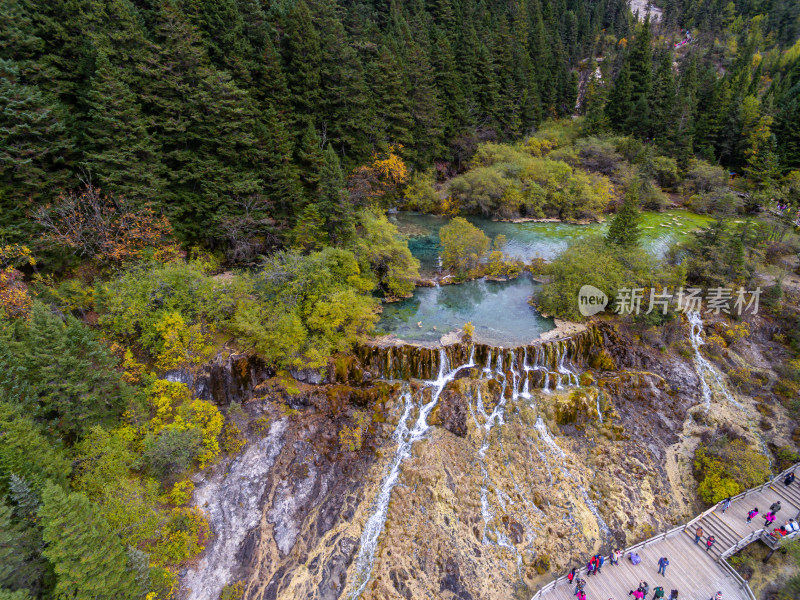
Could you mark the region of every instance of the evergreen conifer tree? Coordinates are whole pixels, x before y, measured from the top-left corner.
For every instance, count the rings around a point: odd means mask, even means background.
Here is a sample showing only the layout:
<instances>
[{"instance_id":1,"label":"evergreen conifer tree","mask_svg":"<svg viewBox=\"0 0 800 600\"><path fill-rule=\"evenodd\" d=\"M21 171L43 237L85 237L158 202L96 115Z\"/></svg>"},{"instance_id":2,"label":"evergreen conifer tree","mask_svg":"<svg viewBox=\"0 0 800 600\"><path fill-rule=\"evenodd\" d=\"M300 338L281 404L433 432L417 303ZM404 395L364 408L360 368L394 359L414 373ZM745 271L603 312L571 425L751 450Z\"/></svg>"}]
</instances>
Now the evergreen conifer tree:
<instances>
[{"instance_id":1,"label":"evergreen conifer tree","mask_svg":"<svg viewBox=\"0 0 800 600\"><path fill-rule=\"evenodd\" d=\"M410 152L413 146L413 137L412 130L414 125L411 113L410 92L403 67L400 61L394 54L389 47L383 47L372 67L370 78L373 86L376 136L379 145L385 150L391 144L401 144Z\"/></svg>"},{"instance_id":2,"label":"evergreen conifer tree","mask_svg":"<svg viewBox=\"0 0 800 600\"><path fill-rule=\"evenodd\" d=\"M319 35L313 23L311 12L304 0L299 0L287 16L282 51L284 57L286 78L290 92L295 121L293 125L296 132L302 132L308 123L319 117L320 103L320 70L322 58Z\"/></svg>"},{"instance_id":3,"label":"evergreen conifer tree","mask_svg":"<svg viewBox=\"0 0 800 600\"><path fill-rule=\"evenodd\" d=\"M443 153L441 119L441 108L437 91L434 73L425 48L416 42L412 42L409 49L407 60L407 70L409 78L409 88L411 92L410 103L411 113L414 123L412 134L414 145L412 152L407 153L419 164L429 164Z\"/></svg>"},{"instance_id":4,"label":"evergreen conifer tree","mask_svg":"<svg viewBox=\"0 0 800 600\"><path fill-rule=\"evenodd\" d=\"M295 151L295 161L299 169L300 178L307 198L316 198L318 194L320 177L323 161L323 156L322 143L319 135L313 125L309 123L298 141Z\"/></svg>"},{"instance_id":5,"label":"evergreen conifer tree","mask_svg":"<svg viewBox=\"0 0 800 600\"><path fill-rule=\"evenodd\" d=\"M319 195L316 204L316 210L324 222L326 230L333 244L339 244L352 238L354 231L354 212L347 200L347 194L344 184L344 178L338 156L331 145L327 145L323 154L323 162L319 177Z\"/></svg>"},{"instance_id":6,"label":"evergreen conifer tree","mask_svg":"<svg viewBox=\"0 0 800 600\"><path fill-rule=\"evenodd\" d=\"M134 570L128 568L126 551L120 540L110 529L106 522L93 511L91 503L82 493L67 493L58 485L46 484L42 496L43 504L39 512L43 528L43 536L46 546L43 553L53 565L57 578L54 592L57 597L79 600L132 600L140 596L142 591L136 583Z\"/></svg>"},{"instance_id":7,"label":"evergreen conifer tree","mask_svg":"<svg viewBox=\"0 0 800 600\"><path fill-rule=\"evenodd\" d=\"M26 200L47 201L60 190L75 182L68 168L72 160L74 145L65 125L65 109L36 87L19 83L19 69L11 61L0 60L0 189L3 193L0 200L0 227L24 217Z\"/></svg>"},{"instance_id":8,"label":"evergreen conifer tree","mask_svg":"<svg viewBox=\"0 0 800 600\"><path fill-rule=\"evenodd\" d=\"M467 118L465 111L467 101L463 81L463 75L458 68L455 55L451 41L443 31L435 29L433 36L433 43L431 55L431 63L434 70L438 96L441 100L441 115L443 122L442 133L445 140L452 140L459 129L465 125Z\"/></svg>"},{"instance_id":9,"label":"evergreen conifer tree","mask_svg":"<svg viewBox=\"0 0 800 600\"><path fill-rule=\"evenodd\" d=\"M27 413L46 425L52 433L71 442L94 425L120 415L130 397L130 390L116 370L117 360L88 327L70 315L64 320L41 303L35 303L29 322L14 324L12 329L6 331L8 345L0 351L0 387L14 395L14 401L24 407ZM11 324L0 322L0 329L11 328ZM20 475L29 475L17 470Z\"/></svg>"},{"instance_id":10,"label":"evergreen conifer tree","mask_svg":"<svg viewBox=\"0 0 800 600\"><path fill-rule=\"evenodd\" d=\"M589 77L586 87L586 92L584 98L582 107L585 112L585 116L583 124L584 131L590 135L596 135L605 131L610 127L606 115L606 98L607 92L606 87L600 79L595 76L593 72Z\"/></svg>"},{"instance_id":11,"label":"evergreen conifer tree","mask_svg":"<svg viewBox=\"0 0 800 600\"><path fill-rule=\"evenodd\" d=\"M340 17L338 5L332 0L315 0L311 6L319 34L321 57L319 73L321 90L321 113L313 119L325 127L329 142L335 145L337 152L349 163L355 163L355 158L369 155L369 132L371 124L370 105L361 62L355 50L350 46Z\"/></svg>"},{"instance_id":12,"label":"evergreen conifer tree","mask_svg":"<svg viewBox=\"0 0 800 600\"><path fill-rule=\"evenodd\" d=\"M640 231L640 215L638 205L638 192L632 185L627 192L622 206L611 222L606 237L607 242L613 245L623 249L629 250L639 245Z\"/></svg>"},{"instance_id":13,"label":"evergreen conifer tree","mask_svg":"<svg viewBox=\"0 0 800 600\"><path fill-rule=\"evenodd\" d=\"M249 95L236 85L228 74L210 65L197 34L173 5L164 3L157 35L159 44L146 70L152 77L145 100L145 111L149 114L153 133L162 150L162 159L168 175L167 207L178 231L190 240L209 239L221 233L214 227L220 218L232 212L231 200L261 193L263 184L261 166L265 160L263 140L259 140L257 107Z\"/></svg>"},{"instance_id":14,"label":"evergreen conifer tree","mask_svg":"<svg viewBox=\"0 0 800 600\"><path fill-rule=\"evenodd\" d=\"M261 190L277 209L277 217L291 221L299 210L302 203L302 187L298 165L292 159L292 141L283 120L279 116L275 108L269 106L262 111L261 117L256 121L254 133L261 163L255 166L262 182Z\"/></svg>"},{"instance_id":15,"label":"evergreen conifer tree","mask_svg":"<svg viewBox=\"0 0 800 600\"><path fill-rule=\"evenodd\" d=\"M198 0L190 5L195 12L194 21L205 41L205 48L210 59L218 68L226 70L235 75L238 80L248 81L250 76L249 69L254 52L245 33L245 25L238 8L236 0Z\"/></svg>"},{"instance_id":16,"label":"evergreen conifer tree","mask_svg":"<svg viewBox=\"0 0 800 600\"><path fill-rule=\"evenodd\" d=\"M678 163L683 169L687 166L694 149L695 118L697 105L697 77L696 58L692 54L680 75L679 85L675 105L672 131L670 137Z\"/></svg>"},{"instance_id":17,"label":"evergreen conifer tree","mask_svg":"<svg viewBox=\"0 0 800 600\"><path fill-rule=\"evenodd\" d=\"M672 120L674 112L676 90L672 70L672 52L664 52L660 59L654 79L650 101L650 136L659 140L669 132L672 126Z\"/></svg>"},{"instance_id":18,"label":"evergreen conifer tree","mask_svg":"<svg viewBox=\"0 0 800 600\"><path fill-rule=\"evenodd\" d=\"M94 60L94 69L88 68L86 76L93 79L98 69L97 62L102 54L105 60L114 66L115 75L125 85L137 93L148 85L140 67L146 62L150 49L140 16L136 8L130 0L91 0L86 16L87 29L90 33Z\"/></svg>"},{"instance_id":19,"label":"evergreen conifer tree","mask_svg":"<svg viewBox=\"0 0 800 600\"><path fill-rule=\"evenodd\" d=\"M94 183L107 192L135 201L158 202L165 183L163 167L159 159L160 151L147 127L147 121L142 113L135 96L128 87L120 73L110 62L102 50L98 55L96 63L97 67L87 96L88 114L83 136L84 159L82 163Z\"/></svg>"},{"instance_id":20,"label":"evergreen conifer tree","mask_svg":"<svg viewBox=\"0 0 800 600\"><path fill-rule=\"evenodd\" d=\"M606 105L605 113L608 120L611 125L618 128L621 124L624 126L633 115L632 87L629 61L624 59L619 73L610 91L608 101Z\"/></svg>"},{"instance_id":21,"label":"evergreen conifer tree","mask_svg":"<svg viewBox=\"0 0 800 600\"><path fill-rule=\"evenodd\" d=\"M648 14L640 27L629 52L628 61L630 65L631 93L632 112L628 116L626 123L626 130L643 137L647 135L650 128L650 97L652 90L652 51L651 47L652 39Z\"/></svg>"}]
</instances>

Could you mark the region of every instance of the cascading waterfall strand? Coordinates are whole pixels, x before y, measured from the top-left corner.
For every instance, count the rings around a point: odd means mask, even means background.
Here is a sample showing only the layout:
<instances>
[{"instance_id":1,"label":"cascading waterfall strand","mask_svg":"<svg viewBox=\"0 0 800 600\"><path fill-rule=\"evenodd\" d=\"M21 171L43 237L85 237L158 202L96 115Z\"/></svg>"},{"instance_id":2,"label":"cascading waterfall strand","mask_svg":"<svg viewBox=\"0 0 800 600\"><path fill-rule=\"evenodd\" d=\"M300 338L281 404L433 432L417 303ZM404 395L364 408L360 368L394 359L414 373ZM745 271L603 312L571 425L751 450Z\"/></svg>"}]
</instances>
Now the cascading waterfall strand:
<instances>
[{"instance_id":1,"label":"cascading waterfall strand","mask_svg":"<svg viewBox=\"0 0 800 600\"><path fill-rule=\"evenodd\" d=\"M752 412L734 398L724 381L722 373L708 360L700 353L700 347L706 343L703 338L704 328L701 316L698 311L688 311L686 315L691 327L690 332L690 338L695 358L695 367L701 384L705 413L709 411L713 397L713 391L708 381L709 377L715 389L719 391L726 400L741 410L747 416L748 427L758 442L761 451L769 460L770 470L773 470L772 454L767 448L765 440L754 424Z\"/></svg>"},{"instance_id":2,"label":"cascading waterfall strand","mask_svg":"<svg viewBox=\"0 0 800 600\"><path fill-rule=\"evenodd\" d=\"M543 441L557 460L557 465L567 479L575 482L576 486L581 493L587 507L596 519L599 528L602 534L609 538L611 537L611 531L594 503L589 496L587 491L577 480L564 464L567 459L567 455L557 444L550 434L544 421L539 416L534 426Z\"/></svg>"},{"instance_id":3,"label":"cascading waterfall strand","mask_svg":"<svg viewBox=\"0 0 800 600\"><path fill-rule=\"evenodd\" d=\"M379 539L385 527L391 494L398 481L403 462L410 457L413 444L425 436L430 428L427 420L445 387L462 369L475 367L475 344L469 346L469 360L456 368L451 367L448 352L439 348L438 375L435 380L422 380L423 388L415 398L407 384L403 393L403 412L394 434L397 448L384 477L361 536L361 543L350 584L349 600L356 600L365 589L372 575ZM543 372L543 390L548 393L552 376L557 388L579 384L579 377L567 364L571 364L570 345L562 341L535 346L533 364L528 364L528 347L524 349L520 372L516 354L512 350L506 355L502 349L485 348L486 360L481 370L483 375L502 382L500 396L491 413L487 413L479 390L474 411L470 402L470 413L478 428L485 430L479 455L483 477L481 493L481 506L484 519L484 539L486 530L494 516L489 498L489 488L492 482L484 461L493 427L504 425L507 387L511 385L511 396L515 401L520 397L531 400L530 383L530 371ZM395 357L390 347L384 362L384 377L391 379L395 376L394 370L404 371L413 365L404 354ZM521 554L502 531L496 530L497 545L512 551L517 557L517 566L521 568ZM420 368L412 368L410 376L421 369L430 374L432 363L429 357L418 362ZM580 487L586 503L607 531L605 525L585 491ZM505 510L505 501L502 491L494 484L493 493L501 507ZM415 407L419 412L412 426L408 422ZM503 367L507 358L511 382L507 377ZM425 403L425 390L430 390L430 400ZM430 357L430 350L421 350L423 356ZM545 463L548 473L551 466Z\"/></svg>"},{"instance_id":4,"label":"cascading waterfall strand","mask_svg":"<svg viewBox=\"0 0 800 600\"><path fill-rule=\"evenodd\" d=\"M431 399L425 404L423 392L419 394L419 414L412 428L408 428L408 423L414 404L412 396L407 386L404 392L404 410L395 432L394 437L398 445L393 459L383 480L378 494L373 504L372 513L368 519L361 537L361 543L355 566L351 587L352 591L349 598L353 600L359 597L370 580L380 535L383 531L387 516L387 512L392 491L399 479L401 464L410 457L413 444L424 436L430 428L427 419L433 409L446 385L455 378L456 374L463 369L474 367L474 348L473 346L468 363L451 370L446 352L440 348L439 359L439 373L436 380L424 382L425 388L432 388Z\"/></svg>"}]
</instances>

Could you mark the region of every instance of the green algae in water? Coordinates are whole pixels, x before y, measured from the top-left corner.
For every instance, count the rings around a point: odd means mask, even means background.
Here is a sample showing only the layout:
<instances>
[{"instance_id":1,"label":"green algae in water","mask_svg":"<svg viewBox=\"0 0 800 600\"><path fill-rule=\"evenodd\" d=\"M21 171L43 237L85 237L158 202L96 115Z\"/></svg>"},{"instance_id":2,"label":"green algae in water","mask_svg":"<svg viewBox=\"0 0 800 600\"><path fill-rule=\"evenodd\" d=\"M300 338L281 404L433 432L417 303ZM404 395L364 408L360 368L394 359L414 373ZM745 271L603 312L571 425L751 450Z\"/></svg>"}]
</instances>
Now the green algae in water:
<instances>
[{"instance_id":1,"label":"green algae in water","mask_svg":"<svg viewBox=\"0 0 800 600\"><path fill-rule=\"evenodd\" d=\"M474 337L478 342L501 346L515 346L531 343L541 334L554 328L554 320L543 317L528 304L528 300L534 293L538 285L527 276L522 276L515 280L504 282L478 280L456 285L427 288L417 288L412 298L395 303L385 305L378 326L379 332L392 333L402 340L429 342L438 341L442 335L460 328L467 322L472 322L475 328Z\"/></svg>"}]
</instances>

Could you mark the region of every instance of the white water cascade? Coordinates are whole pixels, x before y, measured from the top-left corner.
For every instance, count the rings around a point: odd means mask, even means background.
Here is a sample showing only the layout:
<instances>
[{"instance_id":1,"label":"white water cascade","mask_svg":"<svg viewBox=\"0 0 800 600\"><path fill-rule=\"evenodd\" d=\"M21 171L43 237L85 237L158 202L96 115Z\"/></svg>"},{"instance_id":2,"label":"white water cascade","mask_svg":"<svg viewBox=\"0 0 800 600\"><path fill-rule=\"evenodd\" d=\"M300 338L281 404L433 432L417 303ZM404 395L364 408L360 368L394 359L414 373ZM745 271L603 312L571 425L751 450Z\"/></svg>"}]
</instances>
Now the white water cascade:
<instances>
[{"instance_id":1,"label":"white water cascade","mask_svg":"<svg viewBox=\"0 0 800 600\"><path fill-rule=\"evenodd\" d=\"M720 393L730 402L739 408L744 409L743 405L736 400L728 389L723 380L722 375L700 352L700 346L704 345L703 332L704 332L702 320L699 312L695 311L690 311L686 313L691 327L690 337L692 346L694 350L696 369L701 382L703 398L705 406L705 411L708 412L712 398L712 391L708 381L709 378Z\"/></svg>"},{"instance_id":2,"label":"white water cascade","mask_svg":"<svg viewBox=\"0 0 800 600\"><path fill-rule=\"evenodd\" d=\"M547 446L556 459L557 465L567 479L575 482L577 487L581 493L587 507L596 519L599 529L607 538L611 538L611 532L607 524L600 514L596 506L589 496L587 492L565 465L567 456L551 436L544 421L539 416L534 426L542 440Z\"/></svg>"},{"instance_id":3,"label":"white water cascade","mask_svg":"<svg viewBox=\"0 0 800 600\"><path fill-rule=\"evenodd\" d=\"M703 337L704 330L702 319L698 311L690 311L686 313L691 327L690 339L694 350L696 369L701 382L702 392L706 414L710 408L713 392L708 382L709 378L715 390L720 392L726 400L744 412L748 420L748 427L758 442L762 453L769 459L770 468L772 471L773 465L772 457L761 434L754 425L751 413L746 407L736 400L726 385L722 373L700 353L700 346L705 344Z\"/></svg>"},{"instance_id":4,"label":"white water cascade","mask_svg":"<svg viewBox=\"0 0 800 600\"><path fill-rule=\"evenodd\" d=\"M500 547L515 556L518 570L522 568L522 555L503 528L495 526L496 513L504 513L516 503L493 479L486 458L494 439L499 445L499 452L505 454L496 431L505 425L506 409L520 399L533 400L529 375L531 371L542 371L543 392L550 393L551 381L557 390L579 385L579 378L569 358L566 345L555 344L550 350L538 346L529 355L528 348L524 348L521 363L517 353L497 348L489 350L479 366L475 362L475 346L471 348L468 363L452 368L444 350L439 351L439 371L436 379L422 382L423 390L413 395L407 386L402 395L404 405L402 415L393 435L397 448L387 468L378 493L372 504L361 538L361 543L349 587L349 600L355 600L361 596L372 576L379 540L385 528L392 491L399 481L403 462L411 456L413 444L423 438L431 428L427 421L445 387L463 369L478 367L481 377L495 380L501 385L495 402L485 404L480 386L468 395L469 414L480 437L477 459L481 474L480 505L484 524L482 542ZM603 534L610 535L610 531L586 491L564 465L566 456L549 434L540 418L535 427L547 450L536 449L548 474L553 466L557 466L567 479L574 483L588 509L594 515ZM524 505L544 514L524 493L515 481L514 487ZM530 540L536 535L524 510L518 515ZM556 455L557 460L551 466L547 451ZM412 416L415 410L419 413L414 421Z\"/></svg>"},{"instance_id":5,"label":"white water cascade","mask_svg":"<svg viewBox=\"0 0 800 600\"><path fill-rule=\"evenodd\" d=\"M360 547L356 562L351 589L350 599L354 600L359 597L369 582L374 564L378 541L386 522L388 507L392 491L398 481L402 463L410 457L413 444L425 436L431 427L426 420L438 402L440 396L446 385L463 369L474 366L474 346L468 363L452 369L444 350L440 350L439 371L437 379L423 382L424 388L432 388L430 399L426 404L423 393L419 393L418 416L413 425L409 429L408 422L415 404L411 393L407 388L403 394L404 410L394 434L394 438L398 445L394 457L389 466L373 505L373 511L366 524L362 534Z\"/></svg>"}]
</instances>

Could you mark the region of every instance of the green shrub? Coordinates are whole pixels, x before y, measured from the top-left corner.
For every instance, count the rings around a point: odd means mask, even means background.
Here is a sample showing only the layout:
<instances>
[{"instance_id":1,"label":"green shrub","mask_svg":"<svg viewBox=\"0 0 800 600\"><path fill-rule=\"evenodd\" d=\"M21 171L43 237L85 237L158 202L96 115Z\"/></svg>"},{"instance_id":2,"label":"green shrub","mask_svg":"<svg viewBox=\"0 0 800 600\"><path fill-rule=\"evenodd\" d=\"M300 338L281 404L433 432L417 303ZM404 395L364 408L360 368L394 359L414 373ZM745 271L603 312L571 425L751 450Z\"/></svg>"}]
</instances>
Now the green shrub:
<instances>
[{"instance_id":1,"label":"green shrub","mask_svg":"<svg viewBox=\"0 0 800 600\"><path fill-rule=\"evenodd\" d=\"M652 286L660 289L665 285L680 285L682 280L680 270L657 266L656 262L645 250L617 248L608 244L599 236L589 236L574 242L560 255L545 267L544 272L547 281L535 296L535 304L543 313L570 320L584 320L578 309L578 292L583 285L591 285L605 292L610 299L606 311L614 311L617 289L638 287L646 288Z\"/></svg>"},{"instance_id":2,"label":"green shrub","mask_svg":"<svg viewBox=\"0 0 800 600\"><path fill-rule=\"evenodd\" d=\"M414 289L415 282L419 277L419 261L412 256L406 240L398 231L396 226L388 221L384 215L364 211L360 217L360 225L354 251L365 274L373 272L378 286L386 295L395 296L409 295Z\"/></svg>"},{"instance_id":3,"label":"green shrub","mask_svg":"<svg viewBox=\"0 0 800 600\"><path fill-rule=\"evenodd\" d=\"M416 171L411 175L410 180L403 194L406 209L429 213L436 212L440 204L440 199L434 187L435 177L435 173L433 169L423 171Z\"/></svg>"},{"instance_id":4,"label":"green shrub","mask_svg":"<svg viewBox=\"0 0 800 600\"><path fill-rule=\"evenodd\" d=\"M506 218L521 216L543 217L551 216L569 220L597 217L606 208L613 196L613 189L607 177L575 169L565 162L549 158L539 158L527 151L528 145L516 146L505 144L486 143L480 146L471 163L471 170L449 181L448 192L452 199L462 211Z\"/></svg>"},{"instance_id":5,"label":"green shrub","mask_svg":"<svg viewBox=\"0 0 800 600\"><path fill-rule=\"evenodd\" d=\"M363 272L352 252L330 247L306 256L292 252L279 253L264 261L261 270L247 277L252 296L240 303L232 320L231 329L245 344L249 344L268 361L286 368L318 368L326 366L331 356L337 352L348 352L356 342L365 338L376 322L378 301L368 294L375 287L368 274Z\"/></svg>"},{"instance_id":6,"label":"green shrub","mask_svg":"<svg viewBox=\"0 0 800 600\"><path fill-rule=\"evenodd\" d=\"M148 434L144 440L144 449L143 456L146 462L154 472L161 476L185 471L199 453L202 446L202 433L196 426L184 430L169 427L162 430L157 434Z\"/></svg>"},{"instance_id":7,"label":"green shrub","mask_svg":"<svg viewBox=\"0 0 800 600\"><path fill-rule=\"evenodd\" d=\"M461 217L456 217L440 229L439 235L442 247L442 264L444 268L451 270L458 275L465 275L470 271L477 268L489 248L489 238L479 229Z\"/></svg>"},{"instance_id":8,"label":"green shrub","mask_svg":"<svg viewBox=\"0 0 800 600\"><path fill-rule=\"evenodd\" d=\"M680 179L677 162L674 158L663 156L657 156L652 159L651 166L651 173L658 185L664 188L674 188L678 183Z\"/></svg>"},{"instance_id":9,"label":"green shrub","mask_svg":"<svg viewBox=\"0 0 800 600\"><path fill-rule=\"evenodd\" d=\"M703 500L708 503L713 503L761 484L770 477L769 459L756 449L751 447L741 438L732 439L724 435L710 443L699 445L695 453L694 467L698 483L698 492Z\"/></svg>"},{"instance_id":10,"label":"green shrub","mask_svg":"<svg viewBox=\"0 0 800 600\"><path fill-rule=\"evenodd\" d=\"M235 583L224 586L221 592L219 600L241 600L244 594L244 583L240 581Z\"/></svg>"},{"instance_id":11,"label":"green shrub","mask_svg":"<svg viewBox=\"0 0 800 600\"><path fill-rule=\"evenodd\" d=\"M193 261L162 264L147 264L127 271L104 286L99 287L96 295L101 326L123 342L137 344L156 360L158 367L164 369L176 368L183 363L199 363L205 361L213 351L209 335L212 330L229 322L238 304L248 291L242 279L234 276L221 278L211 276L207 270L213 266L205 262Z\"/></svg>"},{"instance_id":12,"label":"green shrub","mask_svg":"<svg viewBox=\"0 0 800 600\"><path fill-rule=\"evenodd\" d=\"M242 432L236 423L232 421L228 421L223 428L222 433L222 449L226 454L233 455L237 454L246 443L247 441Z\"/></svg>"},{"instance_id":13,"label":"green shrub","mask_svg":"<svg viewBox=\"0 0 800 600\"><path fill-rule=\"evenodd\" d=\"M696 450L694 464L695 470L698 475L698 492L703 501L710 504L718 502L725 498L734 496L742 491L738 483L726 473L725 468L721 461L708 454L707 450L701 446Z\"/></svg>"},{"instance_id":14,"label":"green shrub","mask_svg":"<svg viewBox=\"0 0 800 600\"><path fill-rule=\"evenodd\" d=\"M727 186L728 180L727 174L723 168L717 165L713 165L701 160L691 160L685 176L683 187L684 194L688 195L713 192L718 190Z\"/></svg>"}]
</instances>

